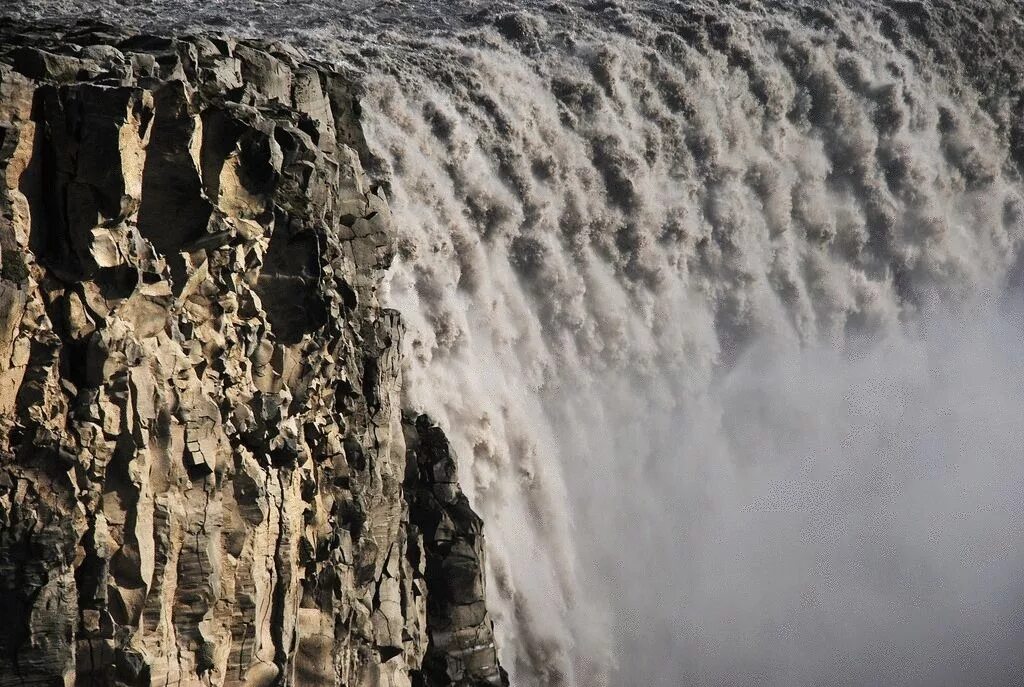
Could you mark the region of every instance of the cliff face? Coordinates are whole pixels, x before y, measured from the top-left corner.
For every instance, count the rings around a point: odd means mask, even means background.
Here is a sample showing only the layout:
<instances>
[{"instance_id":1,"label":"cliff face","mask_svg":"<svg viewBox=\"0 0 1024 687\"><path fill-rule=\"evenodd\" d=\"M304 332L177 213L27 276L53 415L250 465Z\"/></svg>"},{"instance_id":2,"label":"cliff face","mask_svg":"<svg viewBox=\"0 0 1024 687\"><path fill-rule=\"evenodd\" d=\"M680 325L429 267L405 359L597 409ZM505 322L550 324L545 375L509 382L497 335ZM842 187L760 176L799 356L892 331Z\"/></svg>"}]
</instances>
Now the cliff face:
<instances>
[{"instance_id":1,"label":"cliff face","mask_svg":"<svg viewBox=\"0 0 1024 687\"><path fill-rule=\"evenodd\" d=\"M172 39L95 26L66 29L0 26L0 608L0 685L386 685L499 684L505 679L495 657L490 620L483 605L481 524L458 489L446 440L426 418L402 420L401 407L400 318L377 303L376 285L391 259L393 237L386 199L363 175L364 147L352 85L343 76L283 45L207 36Z\"/></svg>"}]
</instances>

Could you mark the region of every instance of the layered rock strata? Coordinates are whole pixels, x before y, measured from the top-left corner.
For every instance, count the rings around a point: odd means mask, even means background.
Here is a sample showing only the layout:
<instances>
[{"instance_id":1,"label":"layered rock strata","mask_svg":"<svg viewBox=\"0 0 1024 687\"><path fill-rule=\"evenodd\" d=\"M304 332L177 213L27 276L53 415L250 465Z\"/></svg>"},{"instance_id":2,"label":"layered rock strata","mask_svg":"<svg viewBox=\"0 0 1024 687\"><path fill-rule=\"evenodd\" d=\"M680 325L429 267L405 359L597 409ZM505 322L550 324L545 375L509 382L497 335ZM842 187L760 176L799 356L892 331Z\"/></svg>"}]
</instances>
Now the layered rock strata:
<instances>
[{"instance_id":1,"label":"layered rock strata","mask_svg":"<svg viewBox=\"0 0 1024 687\"><path fill-rule=\"evenodd\" d=\"M446 440L426 419L401 418L400 317L379 305L376 288L392 257L393 234L386 198L362 172L366 155L352 81L281 43L236 40L216 35L176 38L132 34L108 26L40 27L0 26L0 615L0 687L40 685L472 685L502 683L483 597L481 524L458 489Z\"/></svg>"}]
</instances>

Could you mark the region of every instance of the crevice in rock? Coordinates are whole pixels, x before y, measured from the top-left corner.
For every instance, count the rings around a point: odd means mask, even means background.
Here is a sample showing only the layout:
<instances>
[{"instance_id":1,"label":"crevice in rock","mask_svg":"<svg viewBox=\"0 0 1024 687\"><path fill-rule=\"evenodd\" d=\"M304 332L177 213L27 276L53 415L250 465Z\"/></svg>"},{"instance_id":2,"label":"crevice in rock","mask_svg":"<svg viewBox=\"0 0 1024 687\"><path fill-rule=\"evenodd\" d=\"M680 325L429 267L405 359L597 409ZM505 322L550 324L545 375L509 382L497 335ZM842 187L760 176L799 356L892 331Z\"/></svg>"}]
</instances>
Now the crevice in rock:
<instances>
[{"instance_id":1,"label":"crevice in rock","mask_svg":"<svg viewBox=\"0 0 1024 687\"><path fill-rule=\"evenodd\" d=\"M175 253L204 234L213 208L204 196L197 161L193 156L196 140L202 133L195 116L187 86L182 81L172 81L154 91L154 112L142 183L142 197L138 220L139 233L150 241L158 252L165 255ZM149 122L145 120L141 126L148 126Z\"/></svg>"}]
</instances>

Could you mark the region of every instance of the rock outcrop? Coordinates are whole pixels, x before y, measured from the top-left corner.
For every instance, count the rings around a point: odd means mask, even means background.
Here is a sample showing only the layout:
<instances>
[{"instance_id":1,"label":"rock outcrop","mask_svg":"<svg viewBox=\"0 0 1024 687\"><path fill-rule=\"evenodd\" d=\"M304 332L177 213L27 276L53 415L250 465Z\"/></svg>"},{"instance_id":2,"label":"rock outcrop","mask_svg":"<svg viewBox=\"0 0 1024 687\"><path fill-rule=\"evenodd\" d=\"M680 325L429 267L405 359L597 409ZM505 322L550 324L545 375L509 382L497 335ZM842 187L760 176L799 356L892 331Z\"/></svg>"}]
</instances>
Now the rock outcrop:
<instances>
[{"instance_id":1,"label":"rock outcrop","mask_svg":"<svg viewBox=\"0 0 1024 687\"><path fill-rule=\"evenodd\" d=\"M392 257L393 232L386 198L362 172L366 154L352 81L281 43L237 40L218 35L166 38L93 25L65 28L0 25L0 615L0 687L40 685L479 685L508 683L498 665L483 596L481 524L458 489L446 440L426 418L405 420L401 412L401 318L378 304L376 288Z\"/></svg>"},{"instance_id":2,"label":"rock outcrop","mask_svg":"<svg viewBox=\"0 0 1024 687\"><path fill-rule=\"evenodd\" d=\"M498 663L491 622L485 606L483 524L458 486L456 463L445 435L426 415L407 417L404 426L408 456L405 486L410 510L409 553L417 569L422 569L427 585L427 624L430 640L419 684L428 687L455 684L483 685L505 683L507 679Z\"/></svg>"}]
</instances>

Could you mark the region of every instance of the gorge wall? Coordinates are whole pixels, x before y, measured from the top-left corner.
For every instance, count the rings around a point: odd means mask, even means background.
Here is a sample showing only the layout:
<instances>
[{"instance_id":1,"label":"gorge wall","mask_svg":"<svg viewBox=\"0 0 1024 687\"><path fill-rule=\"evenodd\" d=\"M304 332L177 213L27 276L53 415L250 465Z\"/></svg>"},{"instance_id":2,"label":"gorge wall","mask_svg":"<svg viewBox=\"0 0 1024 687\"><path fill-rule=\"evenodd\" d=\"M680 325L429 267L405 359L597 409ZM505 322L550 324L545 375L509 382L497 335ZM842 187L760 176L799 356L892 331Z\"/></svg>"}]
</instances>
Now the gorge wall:
<instances>
[{"instance_id":1,"label":"gorge wall","mask_svg":"<svg viewBox=\"0 0 1024 687\"><path fill-rule=\"evenodd\" d=\"M498 665L484 597L482 525L459 490L447 439L428 417L401 413L401 319L377 301L378 282L392 259L394 236L387 200L362 171L367 152L354 87L345 76L285 45L205 35L174 39L84 23L72 28L0 23L0 614L0 687L39 685L481 685L508 682Z\"/></svg>"}]
</instances>

